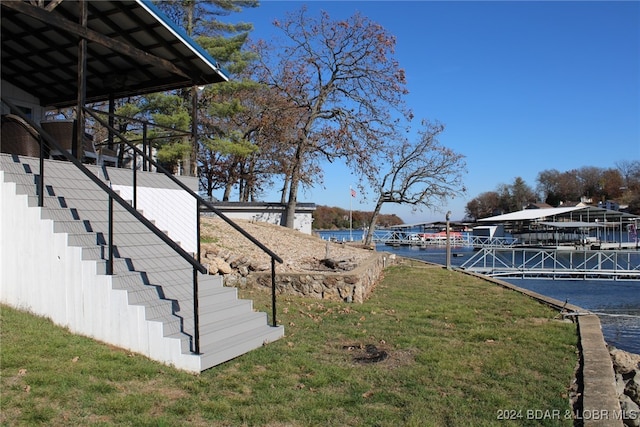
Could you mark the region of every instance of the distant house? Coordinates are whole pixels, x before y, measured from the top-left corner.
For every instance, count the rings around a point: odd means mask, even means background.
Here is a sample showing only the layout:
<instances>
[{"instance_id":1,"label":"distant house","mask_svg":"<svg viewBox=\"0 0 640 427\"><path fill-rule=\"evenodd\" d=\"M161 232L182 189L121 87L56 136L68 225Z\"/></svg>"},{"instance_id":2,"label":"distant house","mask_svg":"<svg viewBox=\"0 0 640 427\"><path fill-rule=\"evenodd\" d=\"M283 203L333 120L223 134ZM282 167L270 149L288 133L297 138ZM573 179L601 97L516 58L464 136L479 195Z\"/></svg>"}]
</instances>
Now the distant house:
<instances>
[{"instance_id":1,"label":"distant house","mask_svg":"<svg viewBox=\"0 0 640 427\"><path fill-rule=\"evenodd\" d=\"M591 206L590 202L584 201L587 200L592 200L590 199L581 198L583 199L579 202L571 201L561 202L559 206L557 207L584 207Z\"/></svg>"},{"instance_id":2,"label":"distant house","mask_svg":"<svg viewBox=\"0 0 640 427\"><path fill-rule=\"evenodd\" d=\"M258 202L221 202L217 201L212 204L230 219L240 219L258 222L265 222L277 225L285 225L285 217L286 205L280 203ZM313 220L312 215L316 208L315 203L298 203L296 210L294 222L294 229L306 234L312 235L312 224Z\"/></svg>"},{"instance_id":3,"label":"distant house","mask_svg":"<svg viewBox=\"0 0 640 427\"><path fill-rule=\"evenodd\" d=\"M605 201L601 201L598 203L598 207L603 208L608 210L612 210L619 211L621 207L619 203L615 201L611 200L607 200Z\"/></svg>"}]
</instances>

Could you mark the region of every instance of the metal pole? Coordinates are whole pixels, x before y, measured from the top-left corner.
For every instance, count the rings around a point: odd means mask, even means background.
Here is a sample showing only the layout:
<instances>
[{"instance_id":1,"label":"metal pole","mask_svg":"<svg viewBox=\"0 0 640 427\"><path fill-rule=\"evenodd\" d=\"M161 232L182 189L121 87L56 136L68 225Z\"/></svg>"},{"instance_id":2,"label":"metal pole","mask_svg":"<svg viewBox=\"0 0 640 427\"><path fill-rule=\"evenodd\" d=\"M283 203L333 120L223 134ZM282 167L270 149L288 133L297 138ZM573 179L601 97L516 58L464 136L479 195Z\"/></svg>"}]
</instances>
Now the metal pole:
<instances>
[{"instance_id":1,"label":"metal pole","mask_svg":"<svg viewBox=\"0 0 640 427\"><path fill-rule=\"evenodd\" d=\"M78 59L77 102L77 109L76 114L77 118L76 137L76 147L73 147L74 155L80 160L82 160L83 154L83 146L85 127L85 118L84 109L86 102L86 96L87 40L81 36L78 43ZM85 0L79 2L80 25L87 29L88 21L88 6Z\"/></svg>"},{"instance_id":2,"label":"metal pole","mask_svg":"<svg viewBox=\"0 0 640 427\"><path fill-rule=\"evenodd\" d=\"M449 223L451 214L451 210L446 213L446 268L451 271L451 251L450 232L450 228Z\"/></svg>"},{"instance_id":3,"label":"metal pole","mask_svg":"<svg viewBox=\"0 0 640 427\"><path fill-rule=\"evenodd\" d=\"M199 331L199 295L198 272L194 266L193 273L193 278L194 284L193 288L194 300L194 323L195 327L194 334L195 354L200 354ZM196 258L199 263L201 258L200 227L200 217L201 213L200 206L200 201L196 199L196 235L197 239Z\"/></svg>"},{"instance_id":4,"label":"metal pole","mask_svg":"<svg viewBox=\"0 0 640 427\"><path fill-rule=\"evenodd\" d=\"M143 133L142 142L143 146L142 151L150 157L151 150L149 147L149 153L147 153L147 124L145 121L143 124ZM147 161L144 157L142 160L143 171L151 170L151 165L150 163L147 170Z\"/></svg>"},{"instance_id":5,"label":"metal pole","mask_svg":"<svg viewBox=\"0 0 640 427\"><path fill-rule=\"evenodd\" d=\"M107 271L107 275L113 275L113 256L114 252L113 247L113 199L111 195L109 195L108 212L108 250Z\"/></svg>"},{"instance_id":6,"label":"metal pole","mask_svg":"<svg viewBox=\"0 0 640 427\"><path fill-rule=\"evenodd\" d=\"M194 266L193 271L193 292L194 326L194 354L200 354L199 331L199 300L198 295L199 291L198 286L198 271Z\"/></svg>"},{"instance_id":7,"label":"metal pole","mask_svg":"<svg viewBox=\"0 0 640 427\"><path fill-rule=\"evenodd\" d=\"M38 190L37 188L38 194L38 206L43 208L44 202L44 143L43 139L39 136L40 148L39 171Z\"/></svg>"},{"instance_id":8,"label":"metal pole","mask_svg":"<svg viewBox=\"0 0 640 427\"><path fill-rule=\"evenodd\" d=\"M133 181L132 186L133 184L133 194L132 201L134 210L135 209L137 209L137 153L134 149L133 152L133 161L132 165L133 175L132 174ZM142 162L144 163L146 159L142 158Z\"/></svg>"},{"instance_id":9,"label":"metal pole","mask_svg":"<svg viewBox=\"0 0 640 427\"><path fill-rule=\"evenodd\" d=\"M198 93L197 86L193 85L191 89L192 107L192 151L190 155L190 169L187 174L190 176L198 177L198 155L199 151L198 138Z\"/></svg>"},{"instance_id":10,"label":"metal pole","mask_svg":"<svg viewBox=\"0 0 640 427\"><path fill-rule=\"evenodd\" d=\"M350 241L353 241L352 232L352 202L353 194L353 190L350 186L350 193L349 197L350 201L349 222L350 234Z\"/></svg>"},{"instance_id":11,"label":"metal pole","mask_svg":"<svg viewBox=\"0 0 640 427\"><path fill-rule=\"evenodd\" d=\"M277 326L276 315L276 292L275 269L275 258L271 257L271 268L272 290L272 324L275 328Z\"/></svg>"}]
</instances>

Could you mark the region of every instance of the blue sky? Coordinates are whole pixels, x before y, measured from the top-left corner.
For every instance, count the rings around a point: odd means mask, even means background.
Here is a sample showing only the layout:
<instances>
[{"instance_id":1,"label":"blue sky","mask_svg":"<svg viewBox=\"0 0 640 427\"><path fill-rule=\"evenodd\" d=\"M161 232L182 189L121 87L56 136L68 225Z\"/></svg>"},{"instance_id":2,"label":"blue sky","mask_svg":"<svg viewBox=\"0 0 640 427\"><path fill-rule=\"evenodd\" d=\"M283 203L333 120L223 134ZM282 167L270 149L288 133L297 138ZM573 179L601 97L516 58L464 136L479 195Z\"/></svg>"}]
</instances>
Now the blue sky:
<instances>
[{"instance_id":1,"label":"blue sky","mask_svg":"<svg viewBox=\"0 0 640 427\"><path fill-rule=\"evenodd\" d=\"M443 2L425 1L281 1L262 0L260 7L231 16L229 20L251 22L255 28L251 38L268 40L279 32L271 23L306 4L311 15L317 16L319 10L327 11L332 19L345 19L358 11L397 37L396 58L406 71L409 92L407 103L418 119L438 120L447 127L440 138L442 144L466 156L467 172L464 179L468 194L437 208L440 212L425 209L421 212L412 212L410 207L386 205L382 213L396 213L407 223L441 220L447 210L452 210L452 219L462 219L466 203L480 193L493 190L500 184L510 184L518 175L535 189L537 173L547 169L568 170L584 166L615 167L615 162L627 159L640 160L640 2L586 1L555 2L549 1ZM299 193L298 201L362 210L373 210L373 199L362 194L351 200L348 185L356 185L355 179L343 165L331 164L326 167L324 184ZM266 201L280 200L276 192L263 194Z\"/></svg>"}]
</instances>

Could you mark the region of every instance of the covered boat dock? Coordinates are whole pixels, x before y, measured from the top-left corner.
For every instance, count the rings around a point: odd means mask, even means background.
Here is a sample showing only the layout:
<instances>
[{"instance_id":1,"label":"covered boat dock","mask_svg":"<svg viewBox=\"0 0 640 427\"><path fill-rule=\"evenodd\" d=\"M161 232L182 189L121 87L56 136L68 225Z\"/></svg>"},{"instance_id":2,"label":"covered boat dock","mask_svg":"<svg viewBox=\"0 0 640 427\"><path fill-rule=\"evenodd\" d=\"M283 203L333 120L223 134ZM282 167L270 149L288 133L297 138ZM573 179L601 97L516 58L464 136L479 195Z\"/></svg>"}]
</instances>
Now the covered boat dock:
<instances>
[{"instance_id":1,"label":"covered boat dock","mask_svg":"<svg viewBox=\"0 0 640 427\"><path fill-rule=\"evenodd\" d=\"M506 232L518 239L519 245L524 246L566 248L613 249L629 249L638 247L637 227L640 217L628 213L590 206L581 206L577 207L568 207L533 209L527 209L502 215L495 216L478 220L482 224L498 224L503 226Z\"/></svg>"}]
</instances>

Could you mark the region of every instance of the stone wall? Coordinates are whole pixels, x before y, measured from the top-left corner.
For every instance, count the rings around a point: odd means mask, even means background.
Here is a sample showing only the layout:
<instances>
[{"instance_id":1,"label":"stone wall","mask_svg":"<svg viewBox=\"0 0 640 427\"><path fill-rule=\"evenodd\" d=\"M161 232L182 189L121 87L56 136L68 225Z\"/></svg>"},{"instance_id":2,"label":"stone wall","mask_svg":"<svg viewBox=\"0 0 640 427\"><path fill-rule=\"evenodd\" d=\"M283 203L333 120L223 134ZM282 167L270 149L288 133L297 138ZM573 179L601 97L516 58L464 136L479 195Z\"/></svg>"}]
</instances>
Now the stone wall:
<instances>
[{"instance_id":1,"label":"stone wall","mask_svg":"<svg viewBox=\"0 0 640 427\"><path fill-rule=\"evenodd\" d=\"M620 414L625 426L640 427L640 355L630 353L614 348L610 348L609 350L612 360L615 374L616 384L615 382L616 391L620 405L621 412Z\"/></svg>"},{"instance_id":2,"label":"stone wall","mask_svg":"<svg viewBox=\"0 0 640 427\"><path fill-rule=\"evenodd\" d=\"M395 255L382 252L375 253L367 260L351 271L326 271L295 273L280 273L276 275L276 293L281 294L288 294L320 299L337 300L348 302L362 303L370 296L381 277L385 267L395 263ZM246 276L235 274L225 275L225 285L243 288L248 287L258 287L271 288L271 272L253 272Z\"/></svg>"}]
</instances>

